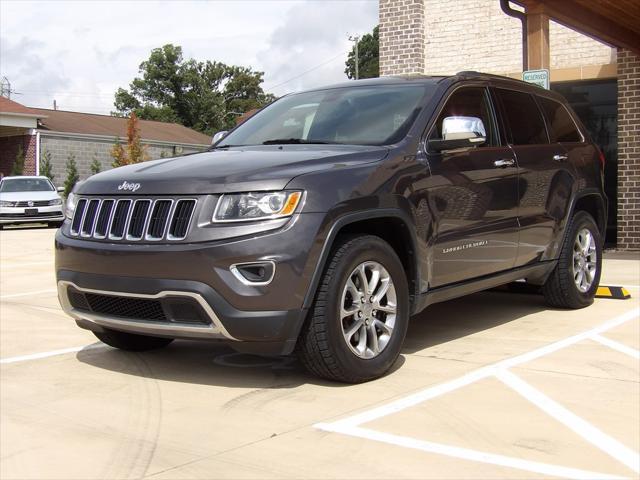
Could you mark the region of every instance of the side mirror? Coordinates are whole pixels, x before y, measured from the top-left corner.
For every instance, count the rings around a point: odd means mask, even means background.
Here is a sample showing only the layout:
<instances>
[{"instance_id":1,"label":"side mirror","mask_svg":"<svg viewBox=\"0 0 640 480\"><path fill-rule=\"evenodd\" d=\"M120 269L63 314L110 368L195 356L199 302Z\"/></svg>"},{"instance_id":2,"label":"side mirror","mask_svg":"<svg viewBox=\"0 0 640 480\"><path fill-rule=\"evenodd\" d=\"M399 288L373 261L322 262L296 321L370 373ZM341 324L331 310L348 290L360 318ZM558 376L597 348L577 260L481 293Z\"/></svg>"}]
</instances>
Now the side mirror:
<instances>
[{"instance_id":1,"label":"side mirror","mask_svg":"<svg viewBox=\"0 0 640 480\"><path fill-rule=\"evenodd\" d=\"M483 123L481 119L476 117L460 116L447 117L443 120L442 131L442 139L433 139L428 142L430 149L438 152L457 149L470 148L480 145L486 142L486 131Z\"/></svg>"},{"instance_id":2,"label":"side mirror","mask_svg":"<svg viewBox=\"0 0 640 480\"><path fill-rule=\"evenodd\" d=\"M228 131L220 131L213 135L211 144L214 145L220 141L227 135Z\"/></svg>"},{"instance_id":3,"label":"side mirror","mask_svg":"<svg viewBox=\"0 0 640 480\"><path fill-rule=\"evenodd\" d=\"M63 187L57 187L56 190L58 193L61 193L65 191L65 188Z\"/></svg>"}]
</instances>

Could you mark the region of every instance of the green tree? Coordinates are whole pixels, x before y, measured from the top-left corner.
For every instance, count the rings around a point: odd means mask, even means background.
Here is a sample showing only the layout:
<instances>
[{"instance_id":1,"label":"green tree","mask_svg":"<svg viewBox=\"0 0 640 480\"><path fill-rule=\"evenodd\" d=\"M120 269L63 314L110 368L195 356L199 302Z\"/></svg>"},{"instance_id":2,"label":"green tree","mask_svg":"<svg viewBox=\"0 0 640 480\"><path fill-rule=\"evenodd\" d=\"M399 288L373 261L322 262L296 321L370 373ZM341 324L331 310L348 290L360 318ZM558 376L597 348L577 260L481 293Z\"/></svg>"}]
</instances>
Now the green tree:
<instances>
[{"instance_id":1,"label":"green tree","mask_svg":"<svg viewBox=\"0 0 640 480\"><path fill-rule=\"evenodd\" d=\"M377 25L371 34L364 35L358 42L358 67L360 79L379 77L379 28ZM355 67L356 63L355 58L355 44L347 57L345 73L349 79L355 79Z\"/></svg>"},{"instance_id":2,"label":"green tree","mask_svg":"<svg viewBox=\"0 0 640 480\"><path fill-rule=\"evenodd\" d=\"M73 188L79 179L79 176L76 163L74 154L69 154L66 164L66 178L64 184L64 196L67 197L72 192Z\"/></svg>"},{"instance_id":3,"label":"green tree","mask_svg":"<svg viewBox=\"0 0 640 480\"><path fill-rule=\"evenodd\" d=\"M25 158L23 147L19 146L17 151L15 160L12 168L11 175L16 176L23 175L24 170Z\"/></svg>"},{"instance_id":4,"label":"green tree","mask_svg":"<svg viewBox=\"0 0 640 480\"><path fill-rule=\"evenodd\" d=\"M181 47L168 44L160 48L153 49L148 60L142 62L139 68L140 77L134 78L128 89L119 88L115 95L115 115L128 116L133 111L141 119L175 122L207 134L232 127L234 123L232 112L244 112L253 108L259 108L276 99L273 95L265 94L261 86L263 79L263 72L255 72L251 68L227 65L223 63L209 60L203 62L192 59L184 59Z\"/></svg>"},{"instance_id":5,"label":"green tree","mask_svg":"<svg viewBox=\"0 0 640 480\"><path fill-rule=\"evenodd\" d=\"M56 176L52 173L51 154L49 151L44 151L41 157L40 162L40 166L39 170L40 174L49 178L53 183Z\"/></svg>"},{"instance_id":6,"label":"green tree","mask_svg":"<svg viewBox=\"0 0 640 480\"><path fill-rule=\"evenodd\" d=\"M92 175L94 175L101 172L101 164L98 159L96 154L94 154L92 162L90 165L90 171Z\"/></svg>"}]
</instances>

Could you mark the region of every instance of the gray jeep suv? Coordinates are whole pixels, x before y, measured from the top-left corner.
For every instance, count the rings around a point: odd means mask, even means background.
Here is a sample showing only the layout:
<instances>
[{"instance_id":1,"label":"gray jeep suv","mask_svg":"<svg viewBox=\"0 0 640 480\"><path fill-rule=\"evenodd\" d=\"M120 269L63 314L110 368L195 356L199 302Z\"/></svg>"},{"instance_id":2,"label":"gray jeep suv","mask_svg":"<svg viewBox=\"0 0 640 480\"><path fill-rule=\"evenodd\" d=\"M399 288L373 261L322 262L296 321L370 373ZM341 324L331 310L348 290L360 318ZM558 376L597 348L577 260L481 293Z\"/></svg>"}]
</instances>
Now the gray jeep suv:
<instances>
[{"instance_id":1,"label":"gray jeep suv","mask_svg":"<svg viewBox=\"0 0 640 480\"><path fill-rule=\"evenodd\" d=\"M600 278L603 233L606 223L606 200L603 191L603 157L563 97L520 81L470 71L447 77L384 78L358 81L285 96L257 113L203 153L127 166L95 175L78 187L64 225L56 235L56 271L61 305L79 324L113 347L138 351L162 347L177 339L221 340L244 352L283 355L297 352L304 365L316 375L344 382L360 382L379 377L389 370L401 351L410 316L436 303L520 279L541 287L550 306L577 309L591 304Z\"/></svg>"}]
</instances>

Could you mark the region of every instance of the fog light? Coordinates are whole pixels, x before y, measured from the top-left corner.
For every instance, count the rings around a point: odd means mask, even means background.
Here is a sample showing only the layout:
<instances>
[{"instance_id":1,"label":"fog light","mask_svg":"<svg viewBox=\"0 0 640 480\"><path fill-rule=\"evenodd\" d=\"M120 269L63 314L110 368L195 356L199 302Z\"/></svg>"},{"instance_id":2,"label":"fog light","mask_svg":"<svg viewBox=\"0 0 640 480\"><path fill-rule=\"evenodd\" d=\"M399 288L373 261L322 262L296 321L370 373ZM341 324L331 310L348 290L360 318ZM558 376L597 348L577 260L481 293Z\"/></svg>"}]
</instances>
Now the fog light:
<instances>
[{"instance_id":1,"label":"fog light","mask_svg":"<svg viewBox=\"0 0 640 480\"><path fill-rule=\"evenodd\" d=\"M272 281L275 274L275 262L271 261L262 261L260 262L254 262L235 264L230 267L230 270L241 283L252 286L261 286L269 284Z\"/></svg>"}]
</instances>

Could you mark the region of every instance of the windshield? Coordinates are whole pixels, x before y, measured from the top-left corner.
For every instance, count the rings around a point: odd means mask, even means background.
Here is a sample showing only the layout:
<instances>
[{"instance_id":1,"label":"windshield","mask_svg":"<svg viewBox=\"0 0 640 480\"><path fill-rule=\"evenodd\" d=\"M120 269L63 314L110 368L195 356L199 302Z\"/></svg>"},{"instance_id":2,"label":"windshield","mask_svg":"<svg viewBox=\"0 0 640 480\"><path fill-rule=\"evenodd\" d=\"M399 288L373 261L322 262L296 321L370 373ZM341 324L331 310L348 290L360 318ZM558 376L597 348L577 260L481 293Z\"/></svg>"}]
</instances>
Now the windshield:
<instances>
[{"instance_id":1,"label":"windshield","mask_svg":"<svg viewBox=\"0 0 640 480\"><path fill-rule=\"evenodd\" d=\"M298 143L319 143L365 145L385 145L398 142L406 135L424 103L427 85L383 85L368 87L350 87L302 93L283 97L249 119L220 142L215 147L250 145Z\"/></svg>"},{"instance_id":2,"label":"windshield","mask_svg":"<svg viewBox=\"0 0 640 480\"><path fill-rule=\"evenodd\" d=\"M0 192L25 192L48 191L53 191L55 190L50 182L46 179L34 178L21 178L19 179L4 179L0 184Z\"/></svg>"}]
</instances>

